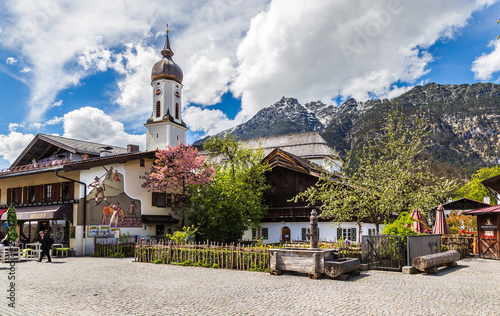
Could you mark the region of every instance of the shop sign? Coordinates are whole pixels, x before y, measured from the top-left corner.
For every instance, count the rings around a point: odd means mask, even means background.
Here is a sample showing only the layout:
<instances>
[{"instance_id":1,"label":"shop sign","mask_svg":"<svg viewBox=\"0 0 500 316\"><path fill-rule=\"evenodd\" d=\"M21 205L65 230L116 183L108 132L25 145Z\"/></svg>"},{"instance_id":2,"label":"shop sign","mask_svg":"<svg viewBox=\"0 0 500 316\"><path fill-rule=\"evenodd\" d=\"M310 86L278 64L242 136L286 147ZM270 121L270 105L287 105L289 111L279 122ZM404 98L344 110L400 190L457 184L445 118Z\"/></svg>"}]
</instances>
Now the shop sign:
<instances>
[{"instance_id":1,"label":"shop sign","mask_svg":"<svg viewBox=\"0 0 500 316\"><path fill-rule=\"evenodd\" d=\"M488 216L488 218L481 220L480 228L481 232L481 238L486 239L496 239L497 237L497 225L491 222L491 220Z\"/></svg>"},{"instance_id":2,"label":"shop sign","mask_svg":"<svg viewBox=\"0 0 500 316\"><path fill-rule=\"evenodd\" d=\"M99 226L99 235L109 235L110 226Z\"/></svg>"},{"instance_id":3,"label":"shop sign","mask_svg":"<svg viewBox=\"0 0 500 316\"><path fill-rule=\"evenodd\" d=\"M119 238L120 236L120 229L118 228L114 228L110 229L112 237L114 234L114 238Z\"/></svg>"},{"instance_id":4,"label":"shop sign","mask_svg":"<svg viewBox=\"0 0 500 316\"><path fill-rule=\"evenodd\" d=\"M24 213L20 212L16 214L18 220L28 220L47 219L52 219L54 216L55 211L47 211L43 212L38 212L34 213L32 212L28 212Z\"/></svg>"},{"instance_id":5,"label":"shop sign","mask_svg":"<svg viewBox=\"0 0 500 316\"><path fill-rule=\"evenodd\" d=\"M93 237L98 235L99 233L99 226L88 226L88 232L87 236L89 237Z\"/></svg>"}]
</instances>

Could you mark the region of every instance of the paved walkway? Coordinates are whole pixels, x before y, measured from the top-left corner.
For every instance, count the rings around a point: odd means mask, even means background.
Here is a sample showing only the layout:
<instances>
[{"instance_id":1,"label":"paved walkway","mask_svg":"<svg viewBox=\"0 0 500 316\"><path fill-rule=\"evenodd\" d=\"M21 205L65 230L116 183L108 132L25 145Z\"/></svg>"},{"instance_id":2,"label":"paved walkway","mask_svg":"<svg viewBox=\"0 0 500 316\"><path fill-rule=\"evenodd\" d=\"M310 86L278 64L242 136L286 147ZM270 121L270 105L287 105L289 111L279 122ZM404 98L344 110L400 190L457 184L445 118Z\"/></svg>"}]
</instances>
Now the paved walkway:
<instances>
[{"instance_id":1,"label":"paved walkway","mask_svg":"<svg viewBox=\"0 0 500 316\"><path fill-rule=\"evenodd\" d=\"M15 309L8 306L9 275L8 264L0 262L0 315L192 315L447 315L500 315L500 261L475 259L466 259L458 262L458 267L441 270L438 275L405 275L395 272L367 271L347 281L340 281L328 279L311 280L304 276L292 275L272 276L266 273L138 263L132 262L131 258L120 259L110 258L55 258L52 264L32 261L17 263L15 267Z\"/></svg>"}]
</instances>

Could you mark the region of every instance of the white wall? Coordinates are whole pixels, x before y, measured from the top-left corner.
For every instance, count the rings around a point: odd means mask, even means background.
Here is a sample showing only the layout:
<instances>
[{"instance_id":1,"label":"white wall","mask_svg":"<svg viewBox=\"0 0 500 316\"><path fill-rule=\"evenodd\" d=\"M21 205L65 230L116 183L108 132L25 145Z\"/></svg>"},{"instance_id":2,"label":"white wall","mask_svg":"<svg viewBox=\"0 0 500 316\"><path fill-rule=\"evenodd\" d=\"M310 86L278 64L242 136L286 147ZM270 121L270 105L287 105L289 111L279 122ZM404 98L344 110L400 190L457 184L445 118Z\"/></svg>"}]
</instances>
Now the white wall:
<instances>
[{"instance_id":1,"label":"white wall","mask_svg":"<svg viewBox=\"0 0 500 316\"><path fill-rule=\"evenodd\" d=\"M308 220L307 222L265 222L261 223L261 228L268 228L268 238L267 243L276 243L280 242L282 228L286 226L290 229L292 241L302 239L302 228L310 229L310 224ZM318 227L320 232L319 241L336 241L338 238L337 233L338 223L330 222L319 222ZM360 228L356 222L344 222L346 223L341 223L340 228L356 228L357 232L357 240L359 241L359 235ZM368 235L368 229L376 229L375 225L371 223L361 223L361 235ZM252 230L247 230L242 238L248 240L252 238Z\"/></svg>"}]
</instances>

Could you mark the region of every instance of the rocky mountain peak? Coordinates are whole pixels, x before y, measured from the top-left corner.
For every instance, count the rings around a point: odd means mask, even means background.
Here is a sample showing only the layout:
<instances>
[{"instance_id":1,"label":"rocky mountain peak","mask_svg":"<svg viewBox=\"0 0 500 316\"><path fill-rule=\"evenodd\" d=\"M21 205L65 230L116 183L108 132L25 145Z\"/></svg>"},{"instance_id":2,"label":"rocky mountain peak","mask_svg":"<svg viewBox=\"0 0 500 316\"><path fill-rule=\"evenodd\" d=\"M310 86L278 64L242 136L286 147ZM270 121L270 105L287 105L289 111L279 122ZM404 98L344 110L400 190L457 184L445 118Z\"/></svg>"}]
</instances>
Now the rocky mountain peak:
<instances>
[{"instance_id":1,"label":"rocky mountain peak","mask_svg":"<svg viewBox=\"0 0 500 316\"><path fill-rule=\"evenodd\" d=\"M466 177L478 169L498 162L500 157L500 85L487 83L452 85L442 85L435 83L430 83L423 86L417 86L393 99L371 100L360 102L351 97L339 107L325 104L320 101L311 102L301 105L297 99L283 97L276 103L260 111L248 121L228 131L241 140L255 138L303 132L316 131L323 135L326 141L342 155L358 144L365 134L378 128L387 112L398 103L403 117L412 116L419 108L434 127L431 143L424 154L438 172L452 174L459 177Z\"/></svg>"}]
</instances>

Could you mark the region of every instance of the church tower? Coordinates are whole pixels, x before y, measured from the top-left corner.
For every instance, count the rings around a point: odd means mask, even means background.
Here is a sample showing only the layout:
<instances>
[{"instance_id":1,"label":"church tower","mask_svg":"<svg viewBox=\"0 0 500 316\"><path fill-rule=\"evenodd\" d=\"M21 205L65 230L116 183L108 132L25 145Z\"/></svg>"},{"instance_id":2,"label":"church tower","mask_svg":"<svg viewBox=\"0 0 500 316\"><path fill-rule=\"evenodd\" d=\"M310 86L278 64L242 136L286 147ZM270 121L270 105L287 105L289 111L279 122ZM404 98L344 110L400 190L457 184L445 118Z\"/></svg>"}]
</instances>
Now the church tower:
<instances>
[{"instance_id":1,"label":"church tower","mask_svg":"<svg viewBox=\"0 0 500 316\"><path fill-rule=\"evenodd\" d=\"M167 145L176 146L179 142L186 143L186 134L187 128L181 117L181 109L182 87L183 74L181 68L173 61L172 57L174 54L170 46L168 34L169 32L167 25L165 46L161 52L163 58L153 66L151 78L152 94L152 114L145 124L147 131L146 146L146 150L164 149Z\"/></svg>"}]
</instances>

